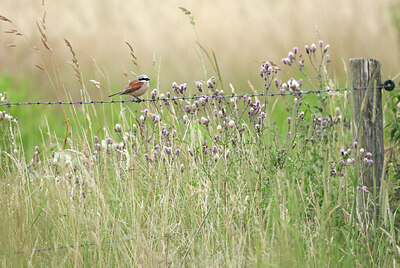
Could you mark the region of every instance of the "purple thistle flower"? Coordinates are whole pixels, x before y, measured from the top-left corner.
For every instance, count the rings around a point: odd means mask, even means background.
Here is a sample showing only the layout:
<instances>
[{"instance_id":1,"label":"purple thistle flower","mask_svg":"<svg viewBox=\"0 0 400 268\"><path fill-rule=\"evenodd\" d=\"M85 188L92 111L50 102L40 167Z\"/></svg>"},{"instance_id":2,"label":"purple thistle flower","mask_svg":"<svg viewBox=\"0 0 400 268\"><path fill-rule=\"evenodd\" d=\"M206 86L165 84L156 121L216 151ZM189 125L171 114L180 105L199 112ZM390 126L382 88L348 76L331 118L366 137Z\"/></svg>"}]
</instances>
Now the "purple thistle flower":
<instances>
[{"instance_id":1,"label":"purple thistle flower","mask_svg":"<svg viewBox=\"0 0 400 268\"><path fill-rule=\"evenodd\" d=\"M329 55L326 55L326 62L329 63L331 62L330 57Z\"/></svg>"},{"instance_id":2,"label":"purple thistle flower","mask_svg":"<svg viewBox=\"0 0 400 268\"><path fill-rule=\"evenodd\" d=\"M296 47L293 47L293 51L296 55L298 51L298 47L294 46Z\"/></svg>"},{"instance_id":3,"label":"purple thistle flower","mask_svg":"<svg viewBox=\"0 0 400 268\"><path fill-rule=\"evenodd\" d=\"M366 154L366 158L371 159L372 157L372 153L368 152Z\"/></svg>"},{"instance_id":4,"label":"purple thistle flower","mask_svg":"<svg viewBox=\"0 0 400 268\"><path fill-rule=\"evenodd\" d=\"M106 140L107 144L111 144L112 140L112 139L108 137Z\"/></svg>"},{"instance_id":5,"label":"purple thistle flower","mask_svg":"<svg viewBox=\"0 0 400 268\"><path fill-rule=\"evenodd\" d=\"M121 125L120 124L116 124L114 129L116 133L117 132L121 132Z\"/></svg>"},{"instance_id":6,"label":"purple thistle flower","mask_svg":"<svg viewBox=\"0 0 400 268\"><path fill-rule=\"evenodd\" d=\"M236 144L235 141L234 137L233 139L232 137L230 140L234 146Z\"/></svg>"},{"instance_id":7,"label":"purple thistle flower","mask_svg":"<svg viewBox=\"0 0 400 268\"><path fill-rule=\"evenodd\" d=\"M179 148L175 150L175 154L178 155L180 154L181 150Z\"/></svg>"},{"instance_id":8,"label":"purple thistle flower","mask_svg":"<svg viewBox=\"0 0 400 268\"><path fill-rule=\"evenodd\" d=\"M97 143L99 139L98 136L94 136L94 140L96 144Z\"/></svg>"},{"instance_id":9,"label":"purple thistle flower","mask_svg":"<svg viewBox=\"0 0 400 268\"><path fill-rule=\"evenodd\" d=\"M291 117L287 117L288 124L290 124L292 119Z\"/></svg>"},{"instance_id":10,"label":"purple thistle flower","mask_svg":"<svg viewBox=\"0 0 400 268\"><path fill-rule=\"evenodd\" d=\"M171 147L165 146L164 145L164 150L165 150L167 154L171 154Z\"/></svg>"}]
</instances>

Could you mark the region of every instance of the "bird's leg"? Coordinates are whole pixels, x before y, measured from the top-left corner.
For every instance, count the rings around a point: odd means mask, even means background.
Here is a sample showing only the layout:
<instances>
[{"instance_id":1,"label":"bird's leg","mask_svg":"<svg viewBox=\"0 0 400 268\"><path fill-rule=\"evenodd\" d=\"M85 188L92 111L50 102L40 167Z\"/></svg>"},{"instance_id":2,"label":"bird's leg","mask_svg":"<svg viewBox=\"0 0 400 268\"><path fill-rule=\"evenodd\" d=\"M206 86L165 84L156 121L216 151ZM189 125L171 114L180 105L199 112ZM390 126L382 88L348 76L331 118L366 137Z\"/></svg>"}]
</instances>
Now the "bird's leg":
<instances>
[{"instance_id":1,"label":"bird's leg","mask_svg":"<svg viewBox=\"0 0 400 268\"><path fill-rule=\"evenodd\" d=\"M141 102L142 100L136 96L133 96L136 98L137 102Z\"/></svg>"}]
</instances>

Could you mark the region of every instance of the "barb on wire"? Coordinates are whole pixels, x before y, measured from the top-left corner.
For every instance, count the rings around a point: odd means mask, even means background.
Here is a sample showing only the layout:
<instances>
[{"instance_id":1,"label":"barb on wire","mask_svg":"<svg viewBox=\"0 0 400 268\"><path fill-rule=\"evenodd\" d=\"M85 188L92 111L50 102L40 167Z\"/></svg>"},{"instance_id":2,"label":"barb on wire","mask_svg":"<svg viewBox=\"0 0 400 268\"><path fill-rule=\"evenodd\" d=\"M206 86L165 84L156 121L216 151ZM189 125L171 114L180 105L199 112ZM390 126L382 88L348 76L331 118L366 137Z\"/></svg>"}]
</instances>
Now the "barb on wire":
<instances>
[{"instance_id":1,"label":"barb on wire","mask_svg":"<svg viewBox=\"0 0 400 268\"><path fill-rule=\"evenodd\" d=\"M214 95L186 96L163 98L142 99L140 100L136 99L126 100L101 100L79 101L49 101L45 102L41 101L31 102L8 102L0 103L0 106L7 106L34 105L72 105L79 104L81 105L96 104L128 103L152 102L161 101L191 100L194 100L207 97L212 99L215 98L230 98L253 97L263 96L266 97L282 96L293 95L318 94L331 92L351 90L351 88L337 88L331 89L327 89L321 90L295 91L289 92L269 93L247 94ZM382 85L378 85L376 88L380 89L385 88L386 90L386 83L392 80L388 80ZM357 88L352 88L354 90L365 90L367 87L359 87ZM399 88L400 86L395 86L395 88Z\"/></svg>"}]
</instances>

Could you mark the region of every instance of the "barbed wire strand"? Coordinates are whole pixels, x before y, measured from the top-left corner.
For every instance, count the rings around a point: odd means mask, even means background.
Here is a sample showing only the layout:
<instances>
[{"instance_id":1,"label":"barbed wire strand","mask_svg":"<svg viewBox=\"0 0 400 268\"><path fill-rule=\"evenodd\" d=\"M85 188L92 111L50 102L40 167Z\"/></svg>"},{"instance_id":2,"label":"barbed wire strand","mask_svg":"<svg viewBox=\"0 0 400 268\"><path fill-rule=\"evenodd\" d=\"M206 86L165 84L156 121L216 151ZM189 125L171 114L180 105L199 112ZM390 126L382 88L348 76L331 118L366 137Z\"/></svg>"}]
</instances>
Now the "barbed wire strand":
<instances>
[{"instance_id":1,"label":"barbed wire strand","mask_svg":"<svg viewBox=\"0 0 400 268\"><path fill-rule=\"evenodd\" d=\"M334 89L314 90L285 92L275 93L241 94L219 95L207 95L191 96L187 97L185 96L162 98L143 99L117 100L102 100L80 101L49 101L45 102L41 101L31 102L8 102L0 103L0 106L8 106L37 105L73 105L78 104L82 105L95 104L101 104L124 103L135 103L148 102L165 101L188 100L194 100L208 97L212 99L217 98L230 98L253 97L270 97L279 96L296 95L317 94L333 92L350 90L350 88L336 88ZM351 88L354 90L364 90L368 87L358 87L356 88ZM385 85L379 85L375 88L381 89L386 87L384 86ZM395 86L395 88L399 88L400 86Z\"/></svg>"}]
</instances>

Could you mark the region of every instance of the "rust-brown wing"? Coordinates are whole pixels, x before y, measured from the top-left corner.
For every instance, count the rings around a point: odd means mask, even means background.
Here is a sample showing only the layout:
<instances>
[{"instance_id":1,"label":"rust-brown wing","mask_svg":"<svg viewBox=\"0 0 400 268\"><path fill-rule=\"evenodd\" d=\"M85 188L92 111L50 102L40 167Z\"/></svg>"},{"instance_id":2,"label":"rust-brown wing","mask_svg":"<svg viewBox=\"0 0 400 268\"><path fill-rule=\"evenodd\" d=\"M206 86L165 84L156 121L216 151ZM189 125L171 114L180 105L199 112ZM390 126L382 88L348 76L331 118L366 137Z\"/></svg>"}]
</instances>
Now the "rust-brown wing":
<instances>
[{"instance_id":1,"label":"rust-brown wing","mask_svg":"<svg viewBox=\"0 0 400 268\"><path fill-rule=\"evenodd\" d=\"M131 94L141 88L141 87L143 83L136 80L134 80L129 83L129 84L125 89L123 94Z\"/></svg>"}]
</instances>

